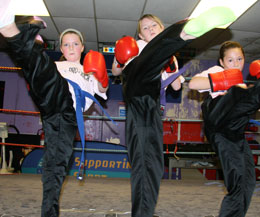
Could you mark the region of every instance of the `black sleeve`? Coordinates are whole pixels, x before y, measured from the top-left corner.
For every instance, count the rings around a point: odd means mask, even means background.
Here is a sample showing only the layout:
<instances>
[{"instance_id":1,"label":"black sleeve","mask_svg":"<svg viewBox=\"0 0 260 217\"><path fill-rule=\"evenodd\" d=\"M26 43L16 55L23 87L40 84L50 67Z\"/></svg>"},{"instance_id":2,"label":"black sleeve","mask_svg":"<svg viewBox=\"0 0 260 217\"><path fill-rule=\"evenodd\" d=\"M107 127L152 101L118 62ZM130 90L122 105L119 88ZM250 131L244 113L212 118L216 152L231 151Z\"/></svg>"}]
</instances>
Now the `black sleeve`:
<instances>
[{"instance_id":1,"label":"black sleeve","mask_svg":"<svg viewBox=\"0 0 260 217\"><path fill-rule=\"evenodd\" d=\"M213 99L209 97L203 102L202 107L203 119L209 129L205 129L208 131L217 132L221 132L224 134L231 134L231 132L235 132L237 139L239 134L244 135L245 126L247 125L251 115L255 113L260 107L260 82L257 82L255 86L247 89L245 89L235 86L231 87L225 95L217 97Z\"/></svg>"},{"instance_id":2,"label":"black sleeve","mask_svg":"<svg viewBox=\"0 0 260 217\"><path fill-rule=\"evenodd\" d=\"M58 109L63 109L64 101L71 100L71 96L67 95L69 94L68 85L66 81L60 74L57 69L56 65L44 51L42 45L36 42L35 43L35 38L41 28L42 27L34 24L25 24L19 27L20 33L15 36L11 38L6 38L8 45L10 49L10 54L12 58L22 69L24 77L28 84L29 84L31 97L32 97L34 102L38 107L42 115L46 114Z\"/></svg>"},{"instance_id":3,"label":"black sleeve","mask_svg":"<svg viewBox=\"0 0 260 217\"><path fill-rule=\"evenodd\" d=\"M148 43L139 56L129 63L123 71L123 75L125 83L125 89L127 93L131 92L131 96L140 94L142 91L145 95L145 87L148 87L147 92L148 93L150 88L149 83L153 86L158 84L158 80L161 76L160 74L161 70L164 66L175 53L188 44L191 40L184 41L184 40L180 38L180 34L186 22L186 21L174 24L170 26Z\"/></svg>"}]
</instances>

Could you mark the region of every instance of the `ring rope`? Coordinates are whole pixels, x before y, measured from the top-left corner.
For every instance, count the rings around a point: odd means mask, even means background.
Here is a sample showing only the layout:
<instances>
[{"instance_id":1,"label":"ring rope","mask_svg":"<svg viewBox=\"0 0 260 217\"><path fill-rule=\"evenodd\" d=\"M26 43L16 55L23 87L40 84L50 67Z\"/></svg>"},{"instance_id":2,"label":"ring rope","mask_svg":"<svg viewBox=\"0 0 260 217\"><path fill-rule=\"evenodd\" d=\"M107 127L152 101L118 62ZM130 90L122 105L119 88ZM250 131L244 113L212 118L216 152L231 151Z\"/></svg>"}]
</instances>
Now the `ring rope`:
<instances>
[{"instance_id":1,"label":"ring rope","mask_svg":"<svg viewBox=\"0 0 260 217\"><path fill-rule=\"evenodd\" d=\"M38 148L42 148L45 146L39 145L25 144L10 143L4 143L0 142L0 145L11 146L18 146L27 147Z\"/></svg>"},{"instance_id":2,"label":"ring rope","mask_svg":"<svg viewBox=\"0 0 260 217\"><path fill-rule=\"evenodd\" d=\"M88 148L84 148L85 151L94 152L103 152L124 153L128 153L128 151L126 150L108 149L100 149ZM19 146L35 148L44 148L44 146L40 145L23 144L9 143L0 143L0 145L13 146ZM177 150L176 154L183 155L187 154L202 155L213 155L217 153L213 152L178 152ZM165 151L162 153L167 154L174 154L175 152L168 151L168 152ZM81 151L83 149L81 148L73 148L73 150L77 151Z\"/></svg>"},{"instance_id":3,"label":"ring rope","mask_svg":"<svg viewBox=\"0 0 260 217\"><path fill-rule=\"evenodd\" d=\"M25 114L30 115L38 115L41 113L39 112L28 111L20 110L6 109L0 109L0 112L9 113Z\"/></svg>"},{"instance_id":4,"label":"ring rope","mask_svg":"<svg viewBox=\"0 0 260 217\"><path fill-rule=\"evenodd\" d=\"M21 110L5 109L0 109L0 112L8 113L12 113L28 115L40 115L40 112L28 111ZM169 122L175 121L176 122L203 122L203 120L201 119L183 119L167 118L163 118L162 121ZM105 120L111 120L105 116L100 116L86 115L82 115L85 117L90 119ZM126 118L124 117L111 117L111 119L119 121L122 120L126 120ZM253 120L256 121L260 122L260 120Z\"/></svg>"},{"instance_id":5,"label":"ring rope","mask_svg":"<svg viewBox=\"0 0 260 217\"><path fill-rule=\"evenodd\" d=\"M7 109L0 109L0 112L9 113L21 114L26 115L40 115L40 112L28 111L21 110ZM168 118L164 118L161 120L168 122L176 121L177 122L201 122L204 120L196 119L182 119ZM100 116L86 115L82 115L85 117L91 119L105 120L109 120L110 119L105 116ZM111 117L111 119L119 121L122 120L126 120L126 117Z\"/></svg>"},{"instance_id":6,"label":"ring rope","mask_svg":"<svg viewBox=\"0 0 260 217\"><path fill-rule=\"evenodd\" d=\"M59 211L64 212L69 212L84 213L102 214L109 214L109 216L117 216L118 214L123 215L129 214L132 212L128 211L114 211L108 210L110 211L101 211L89 209L90 210L83 209L83 210L81 209L77 209L73 208L71 209L62 209Z\"/></svg>"},{"instance_id":7,"label":"ring rope","mask_svg":"<svg viewBox=\"0 0 260 217\"><path fill-rule=\"evenodd\" d=\"M0 66L0 71L6 72L13 71L20 71L23 69L19 67L10 67Z\"/></svg>"}]
</instances>

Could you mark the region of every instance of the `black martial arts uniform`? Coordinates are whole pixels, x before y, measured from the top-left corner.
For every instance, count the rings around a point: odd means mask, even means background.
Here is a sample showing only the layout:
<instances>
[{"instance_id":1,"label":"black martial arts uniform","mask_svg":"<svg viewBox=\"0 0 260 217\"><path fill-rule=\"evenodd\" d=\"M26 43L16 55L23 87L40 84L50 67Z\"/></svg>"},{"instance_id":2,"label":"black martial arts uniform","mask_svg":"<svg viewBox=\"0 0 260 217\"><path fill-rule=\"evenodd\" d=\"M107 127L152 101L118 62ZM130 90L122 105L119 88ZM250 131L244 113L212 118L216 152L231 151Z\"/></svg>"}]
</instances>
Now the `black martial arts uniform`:
<instances>
[{"instance_id":1,"label":"black martial arts uniform","mask_svg":"<svg viewBox=\"0 0 260 217\"><path fill-rule=\"evenodd\" d=\"M47 54L43 52L42 45L35 43L35 38L41 28L36 25L25 24L19 27L21 32L17 35L11 38L7 38L8 45L11 49L11 54L13 58L23 70L24 77L29 84L31 96L34 102L38 107L41 114L45 136L45 151L43 159L43 169L42 180L43 184L42 217L55 217L59 216L59 198L62 185L65 178L69 161L72 154L74 138L75 138L77 130L77 126L75 109L73 107L73 102L67 81L63 78L57 70L55 63L51 61Z\"/></svg>"},{"instance_id":2,"label":"black martial arts uniform","mask_svg":"<svg viewBox=\"0 0 260 217\"><path fill-rule=\"evenodd\" d=\"M132 216L137 217L149 217L153 216L159 191L160 181L163 175L164 168L163 151L163 132L161 115L160 110L160 98L161 76L161 71L164 66L177 51L188 43L179 37L185 23L175 24L166 29L147 44L138 57L130 62L123 71L123 89L124 99L126 103L127 114L126 121L126 141L130 163L132 168L131 175L132 209Z\"/></svg>"},{"instance_id":3,"label":"black martial arts uniform","mask_svg":"<svg viewBox=\"0 0 260 217\"><path fill-rule=\"evenodd\" d=\"M209 96L202 104L202 108L204 123L206 137L218 155L221 162L224 175L224 182L227 189L228 193L223 199L220 211L219 217L244 217L248 209L255 186L255 170L252 152L245 138L244 132L250 118L250 115L254 114L260 107L260 81L255 86L248 89L243 89L235 86L228 90L227 94L213 99Z\"/></svg>"}]
</instances>

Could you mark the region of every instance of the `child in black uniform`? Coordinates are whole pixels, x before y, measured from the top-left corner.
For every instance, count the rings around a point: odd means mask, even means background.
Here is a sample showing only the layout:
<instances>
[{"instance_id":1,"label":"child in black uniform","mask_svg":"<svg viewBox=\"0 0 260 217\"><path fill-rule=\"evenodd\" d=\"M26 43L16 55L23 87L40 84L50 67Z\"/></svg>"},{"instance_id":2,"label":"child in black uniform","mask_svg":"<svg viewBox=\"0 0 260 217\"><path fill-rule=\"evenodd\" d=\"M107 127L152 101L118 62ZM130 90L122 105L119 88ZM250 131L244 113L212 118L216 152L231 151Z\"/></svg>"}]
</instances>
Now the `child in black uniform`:
<instances>
[{"instance_id":1,"label":"child in black uniform","mask_svg":"<svg viewBox=\"0 0 260 217\"><path fill-rule=\"evenodd\" d=\"M123 91L127 109L126 126L126 142L130 161L132 169L131 174L132 204L132 216L137 217L149 217L153 216L158 196L160 184L164 169L163 150L163 133L160 109L161 72L165 65L179 49L185 46L190 40L200 36L216 26L231 22L235 19L231 10L224 8L214 8L206 12L195 19L189 21L187 20L175 24L164 30L155 18L155 16L149 16L145 15L139 21L139 37L143 40L148 43L137 58L128 54L132 52L124 52L124 49L117 49L117 46L123 41L119 40L116 45L115 56L123 58L119 58L127 61L118 63L122 64L128 63L123 69L122 73L123 77ZM118 70L114 69L113 74L118 76ZM129 58L135 58L129 63Z\"/></svg>"},{"instance_id":2,"label":"child in black uniform","mask_svg":"<svg viewBox=\"0 0 260 217\"><path fill-rule=\"evenodd\" d=\"M42 177L43 187L43 195L41 217L55 217L59 216L59 200L61 188L66 175L68 165L73 149L73 144L77 129L77 125L75 107L75 101L73 106L73 101L75 94L73 90L68 84L67 78L77 83L82 89L88 91L92 96L96 93L106 99L105 93L108 87L108 78L105 71L101 69L100 80L96 80L97 71L93 75L83 71L83 67L80 63L81 54L84 49L82 36L80 32L74 29L69 29L64 31L61 36L61 50L67 61L54 63L42 49L42 45L34 40L41 28L45 28L44 21L33 20L29 23L22 25L18 28L14 22L14 16L12 13L12 4L10 0L1 5L0 12L0 32L6 39L11 51L12 58L22 67L24 77L29 84L31 97L39 109L43 123L43 127L45 134L45 151L43 159L43 173ZM86 98L86 105L84 111L94 102ZM93 69L99 64L93 63Z\"/></svg>"},{"instance_id":3,"label":"child in black uniform","mask_svg":"<svg viewBox=\"0 0 260 217\"><path fill-rule=\"evenodd\" d=\"M219 217L244 217L248 209L255 186L255 169L252 152L245 138L244 132L251 115L255 113L260 107L260 86L259 82L253 87L247 89L246 84L238 84L232 87L227 91L228 88L221 88L222 84L227 84L237 80L236 74L229 75L235 70L242 70L244 66L244 53L243 49L239 43L232 41L228 41L223 43L220 49L220 56L219 61L221 66L215 66L194 76L189 83L189 88L201 91L210 91L209 97L203 102L202 107L205 133L208 140L218 155L221 162L222 168L224 175L224 182L227 189L228 193L223 199L219 215ZM243 81L242 73L238 77L239 83ZM225 73L225 79L219 79L224 75L219 73ZM219 86L219 91L216 90Z\"/></svg>"}]
</instances>

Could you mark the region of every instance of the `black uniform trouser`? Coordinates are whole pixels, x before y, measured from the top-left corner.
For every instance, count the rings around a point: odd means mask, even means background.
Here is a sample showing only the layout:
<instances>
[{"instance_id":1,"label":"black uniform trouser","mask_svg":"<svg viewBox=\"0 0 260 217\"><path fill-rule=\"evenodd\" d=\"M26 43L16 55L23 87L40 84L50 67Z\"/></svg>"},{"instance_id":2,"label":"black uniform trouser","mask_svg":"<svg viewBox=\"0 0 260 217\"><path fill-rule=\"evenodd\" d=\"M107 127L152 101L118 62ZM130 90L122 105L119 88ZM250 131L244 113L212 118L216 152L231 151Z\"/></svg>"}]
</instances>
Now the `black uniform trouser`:
<instances>
[{"instance_id":1,"label":"black uniform trouser","mask_svg":"<svg viewBox=\"0 0 260 217\"><path fill-rule=\"evenodd\" d=\"M160 183L164 170L163 147L163 133L162 122L160 112L160 98L161 76L161 70L168 61L171 56L188 43L188 41L183 41L179 36L185 23L173 25L165 30L150 42L146 46L143 50L140 55L127 65L123 72L124 86L124 98L126 102L127 109L126 128L126 140L129 158L132 167L131 174L132 212L132 217L152 217L154 213L155 208L159 192Z\"/></svg>"},{"instance_id":2,"label":"black uniform trouser","mask_svg":"<svg viewBox=\"0 0 260 217\"><path fill-rule=\"evenodd\" d=\"M228 192L222 202L219 217L244 217L249 207L255 186L255 169L252 152L245 138L244 133L245 128L248 123L250 116L258 110L260 106L260 84L259 82L253 87L248 89L244 89L237 87L232 87L226 95L217 97L216 99L208 98L202 105L203 116L205 125L205 132L209 141L218 155L221 162L222 168L224 175L224 182Z\"/></svg>"},{"instance_id":3,"label":"black uniform trouser","mask_svg":"<svg viewBox=\"0 0 260 217\"><path fill-rule=\"evenodd\" d=\"M126 134L129 159L131 164L131 181L132 203L132 216L137 217L149 217L153 216L158 196L160 184L164 169L162 133L162 123L159 109L155 101L148 96L143 96L145 97L133 99L133 104L129 105L127 113Z\"/></svg>"},{"instance_id":4,"label":"black uniform trouser","mask_svg":"<svg viewBox=\"0 0 260 217\"><path fill-rule=\"evenodd\" d=\"M56 66L42 50L41 45L34 42L35 37L39 30L39 26L26 24L20 27L21 33L13 37L7 39L9 45L11 49L12 58L22 67L24 76L29 85L31 97L40 110L45 134L45 147L43 159L43 173L42 177L43 187L43 196L41 217L55 217L59 216L59 200L61 188L63 183L70 158L72 154L74 138L77 130L76 115L73 106L73 101L68 86L67 82L60 74L57 70Z\"/></svg>"}]
</instances>

